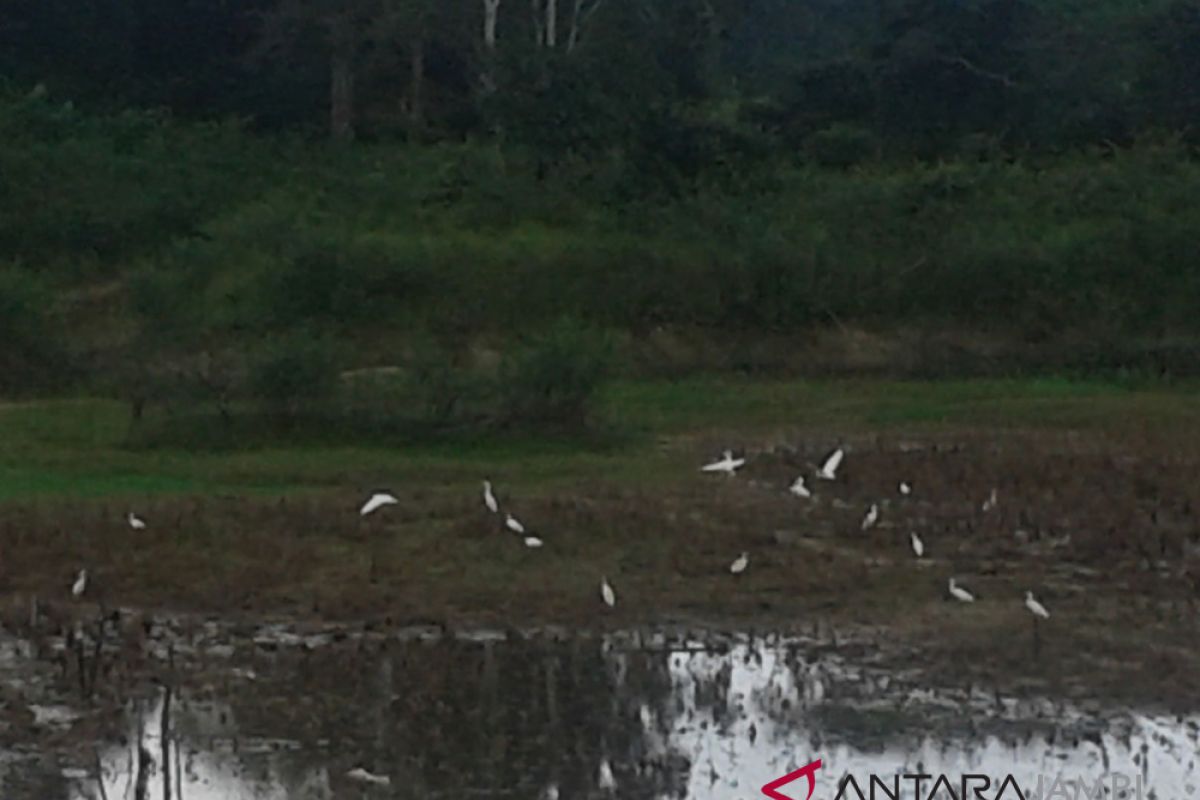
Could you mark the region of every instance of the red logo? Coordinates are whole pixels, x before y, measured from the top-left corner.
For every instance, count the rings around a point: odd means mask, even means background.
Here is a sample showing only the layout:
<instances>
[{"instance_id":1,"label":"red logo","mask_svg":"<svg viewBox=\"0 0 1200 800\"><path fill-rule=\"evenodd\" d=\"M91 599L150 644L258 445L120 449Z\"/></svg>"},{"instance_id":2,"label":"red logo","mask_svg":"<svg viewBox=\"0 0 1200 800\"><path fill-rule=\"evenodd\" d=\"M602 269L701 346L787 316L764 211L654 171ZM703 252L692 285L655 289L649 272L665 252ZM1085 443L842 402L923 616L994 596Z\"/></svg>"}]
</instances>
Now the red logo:
<instances>
[{"instance_id":1,"label":"red logo","mask_svg":"<svg viewBox=\"0 0 1200 800\"><path fill-rule=\"evenodd\" d=\"M806 776L808 780L808 791L804 800L810 800L815 789L815 780L814 773L822 766L822 761L818 759L813 762L764 785L761 790L764 795L773 800L793 800L795 799L776 791L781 787L793 782L802 776Z\"/></svg>"}]
</instances>

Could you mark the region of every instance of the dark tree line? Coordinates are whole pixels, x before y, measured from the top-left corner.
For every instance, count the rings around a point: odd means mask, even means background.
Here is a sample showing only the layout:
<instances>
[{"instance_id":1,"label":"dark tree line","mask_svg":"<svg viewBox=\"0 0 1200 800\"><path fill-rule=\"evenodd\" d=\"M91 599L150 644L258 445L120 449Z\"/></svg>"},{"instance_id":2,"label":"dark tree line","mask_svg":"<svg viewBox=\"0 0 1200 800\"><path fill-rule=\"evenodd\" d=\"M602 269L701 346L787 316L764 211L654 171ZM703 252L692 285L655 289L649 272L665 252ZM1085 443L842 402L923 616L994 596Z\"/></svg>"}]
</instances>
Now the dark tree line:
<instances>
[{"instance_id":1,"label":"dark tree line","mask_svg":"<svg viewBox=\"0 0 1200 800\"><path fill-rule=\"evenodd\" d=\"M53 93L100 106L163 106L184 117L239 116L265 128L328 129L335 137L405 137L424 140L492 135L554 154L638 148L652 142L698 158L713 150L815 146L835 162L880 149L927 154L965 148L1051 148L1089 142L1121 143L1146 130L1192 131L1200 112L1200 1L1152 0L1148 2L1037 0L93 0L6 0L0 23L0 69L20 86L44 82Z\"/></svg>"}]
</instances>

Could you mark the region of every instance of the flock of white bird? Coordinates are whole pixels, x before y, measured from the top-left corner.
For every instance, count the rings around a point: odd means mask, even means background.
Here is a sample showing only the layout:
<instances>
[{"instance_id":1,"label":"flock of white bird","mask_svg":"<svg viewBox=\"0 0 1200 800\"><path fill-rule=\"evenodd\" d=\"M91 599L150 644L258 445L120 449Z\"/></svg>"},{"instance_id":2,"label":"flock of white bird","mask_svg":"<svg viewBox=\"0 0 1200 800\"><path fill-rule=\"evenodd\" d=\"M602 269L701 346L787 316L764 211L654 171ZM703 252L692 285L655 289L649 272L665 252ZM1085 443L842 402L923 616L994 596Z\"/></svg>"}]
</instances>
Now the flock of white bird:
<instances>
[{"instance_id":1,"label":"flock of white bird","mask_svg":"<svg viewBox=\"0 0 1200 800\"><path fill-rule=\"evenodd\" d=\"M726 449L720 459L700 467L701 472L732 476L747 463L745 458L735 458L732 451ZM845 457L845 449L840 447L832 452L815 471L816 479L826 481L836 481L838 471ZM1048 619L1050 615L1044 605L1036 599L1031 591L1026 591L1024 605L1036 619ZM957 583L956 578L950 577L948 583L948 590L951 597L960 602L975 603L975 596ZM878 503L871 503L860 524L860 529L865 532L878 524L881 514ZM789 493L804 499L811 499L814 495L802 475L797 477L788 489ZM910 547L917 559L924 558L926 550L923 541L915 531L909 531ZM730 571L735 574L743 573L749 565L749 554L742 551L730 566ZM998 492L994 487L980 508L985 513L994 510L998 504ZM906 481L899 481L898 493L906 498L912 494L912 486Z\"/></svg>"},{"instance_id":2,"label":"flock of white bird","mask_svg":"<svg viewBox=\"0 0 1200 800\"><path fill-rule=\"evenodd\" d=\"M719 460L706 464L700 468L701 472L732 476L747 463L745 458L735 458L731 450L725 450ZM505 529L519 536L526 548L543 548L543 539L528 532L523 524L510 512L504 511L503 525ZM838 471L845 457L845 449L838 447L815 470L816 479L824 481L836 481ZM365 517L385 507L398 504L398 498L388 492L375 492L360 507L360 516ZM494 515L500 515L501 509L490 480L484 480L482 497L485 508ZM951 597L963 603L972 603L976 600L973 594L959 584L952 576L948 582L948 590ZM1024 605L1036 618L1048 619L1050 615L1045 606L1036 599L1031 591L1026 591ZM865 532L878 524L881 514L878 503L871 503L861 522L860 529ZM789 487L788 492L802 499L812 499L813 493L802 474ZM605 575L600 580L600 598L610 608L616 606L616 592ZM743 574L750 564L749 552L742 551L730 564L729 571L735 575ZM72 595L77 598L83 596L88 584L87 569L80 569L71 588ZM911 550L918 559L925 558L925 543L914 530L909 532ZM988 512L996 508L998 501L997 489L993 488L981 507L982 512ZM132 530L146 530L146 521L131 511L126 518ZM898 494L907 497L911 495L913 489L907 481L899 481Z\"/></svg>"}]
</instances>

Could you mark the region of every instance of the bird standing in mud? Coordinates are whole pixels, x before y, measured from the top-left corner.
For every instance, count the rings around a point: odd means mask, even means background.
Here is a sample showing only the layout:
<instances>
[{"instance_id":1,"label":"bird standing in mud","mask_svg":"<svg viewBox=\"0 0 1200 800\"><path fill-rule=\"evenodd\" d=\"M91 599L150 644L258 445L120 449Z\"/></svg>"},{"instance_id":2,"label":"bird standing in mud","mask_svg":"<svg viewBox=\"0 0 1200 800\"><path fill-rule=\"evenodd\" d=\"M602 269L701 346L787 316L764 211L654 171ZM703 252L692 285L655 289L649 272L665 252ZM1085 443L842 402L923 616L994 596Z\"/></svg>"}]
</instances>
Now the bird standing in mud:
<instances>
[{"instance_id":1,"label":"bird standing in mud","mask_svg":"<svg viewBox=\"0 0 1200 800\"><path fill-rule=\"evenodd\" d=\"M844 457L844 449L840 447L829 455L825 461L817 471L817 477L821 479L831 481L836 480L836 473Z\"/></svg>"},{"instance_id":2,"label":"bird standing in mud","mask_svg":"<svg viewBox=\"0 0 1200 800\"><path fill-rule=\"evenodd\" d=\"M1046 608L1036 599L1031 591L1026 591L1024 605L1036 618L1049 619L1050 615Z\"/></svg>"},{"instance_id":3,"label":"bird standing in mud","mask_svg":"<svg viewBox=\"0 0 1200 800\"><path fill-rule=\"evenodd\" d=\"M615 591L604 576L602 579L600 590L601 590L601 597L604 603L609 607L615 607L616 600Z\"/></svg>"},{"instance_id":4,"label":"bird standing in mud","mask_svg":"<svg viewBox=\"0 0 1200 800\"><path fill-rule=\"evenodd\" d=\"M536 536L524 536L524 545L528 548L541 548L544 544L543 540Z\"/></svg>"},{"instance_id":5,"label":"bird standing in mud","mask_svg":"<svg viewBox=\"0 0 1200 800\"><path fill-rule=\"evenodd\" d=\"M924 543L915 531L910 533L910 542L912 550L918 559L922 558L924 554Z\"/></svg>"},{"instance_id":6,"label":"bird standing in mud","mask_svg":"<svg viewBox=\"0 0 1200 800\"><path fill-rule=\"evenodd\" d=\"M82 596L86 589L88 577L86 569L81 569L78 574L72 586L72 595L77 598Z\"/></svg>"},{"instance_id":7,"label":"bird standing in mud","mask_svg":"<svg viewBox=\"0 0 1200 800\"><path fill-rule=\"evenodd\" d=\"M346 777L357 782L385 786L389 786L391 783L390 777L385 775L377 775L369 772L361 767L355 767L346 773Z\"/></svg>"},{"instance_id":8,"label":"bird standing in mud","mask_svg":"<svg viewBox=\"0 0 1200 800\"><path fill-rule=\"evenodd\" d=\"M736 575L744 572L748 565L749 558L747 552L742 552L732 563L729 569L731 573Z\"/></svg>"},{"instance_id":9,"label":"bird standing in mud","mask_svg":"<svg viewBox=\"0 0 1200 800\"><path fill-rule=\"evenodd\" d=\"M955 578L951 577L948 584L949 594L960 602L971 603L975 602L975 597L969 592L957 584Z\"/></svg>"},{"instance_id":10,"label":"bird standing in mud","mask_svg":"<svg viewBox=\"0 0 1200 800\"><path fill-rule=\"evenodd\" d=\"M134 512L130 511L127 517L128 523L131 529L136 530L143 530L147 528L145 521L139 517Z\"/></svg>"},{"instance_id":11,"label":"bird standing in mud","mask_svg":"<svg viewBox=\"0 0 1200 800\"><path fill-rule=\"evenodd\" d=\"M901 481L898 486L899 493L903 496L909 496L911 493L911 488L910 484L905 481Z\"/></svg>"},{"instance_id":12,"label":"bird standing in mud","mask_svg":"<svg viewBox=\"0 0 1200 800\"><path fill-rule=\"evenodd\" d=\"M499 508L497 500L493 493L492 486L490 480L483 480L483 499L485 506L491 513L499 513Z\"/></svg>"},{"instance_id":13,"label":"bird standing in mud","mask_svg":"<svg viewBox=\"0 0 1200 800\"><path fill-rule=\"evenodd\" d=\"M511 531L518 534L524 534L526 530L522 523L518 520L510 513L506 513L505 524L506 528Z\"/></svg>"},{"instance_id":14,"label":"bird standing in mud","mask_svg":"<svg viewBox=\"0 0 1200 800\"><path fill-rule=\"evenodd\" d=\"M372 495L364 504L360 510L360 516L364 517L372 513L382 507L389 505L398 504L398 499L389 493L380 492Z\"/></svg>"},{"instance_id":15,"label":"bird standing in mud","mask_svg":"<svg viewBox=\"0 0 1200 800\"><path fill-rule=\"evenodd\" d=\"M862 521L861 528L864 531L868 530L876 524L877 524L879 517L879 510L878 505L873 503L868 510Z\"/></svg>"},{"instance_id":16,"label":"bird standing in mud","mask_svg":"<svg viewBox=\"0 0 1200 800\"><path fill-rule=\"evenodd\" d=\"M796 478L796 479L789 488L789 492L797 497L806 498L812 498L812 493L807 487L803 476L801 476Z\"/></svg>"},{"instance_id":17,"label":"bird standing in mud","mask_svg":"<svg viewBox=\"0 0 1200 800\"><path fill-rule=\"evenodd\" d=\"M615 792L617 785L609 762L606 758L601 761L599 768L598 781L598 786L602 791L611 792Z\"/></svg>"},{"instance_id":18,"label":"bird standing in mud","mask_svg":"<svg viewBox=\"0 0 1200 800\"><path fill-rule=\"evenodd\" d=\"M721 459L717 461L705 465L700 468L701 472L718 473L724 473L731 476L735 474L737 469L743 466L746 460L743 458L734 458L731 450L725 450Z\"/></svg>"},{"instance_id":19,"label":"bird standing in mud","mask_svg":"<svg viewBox=\"0 0 1200 800\"><path fill-rule=\"evenodd\" d=\"M998 501L998 493L996 488L993 488L990 493L988 498L984 502L981 507L982 512L988 512L996 508Z\"/></svg>"}]
</instances>

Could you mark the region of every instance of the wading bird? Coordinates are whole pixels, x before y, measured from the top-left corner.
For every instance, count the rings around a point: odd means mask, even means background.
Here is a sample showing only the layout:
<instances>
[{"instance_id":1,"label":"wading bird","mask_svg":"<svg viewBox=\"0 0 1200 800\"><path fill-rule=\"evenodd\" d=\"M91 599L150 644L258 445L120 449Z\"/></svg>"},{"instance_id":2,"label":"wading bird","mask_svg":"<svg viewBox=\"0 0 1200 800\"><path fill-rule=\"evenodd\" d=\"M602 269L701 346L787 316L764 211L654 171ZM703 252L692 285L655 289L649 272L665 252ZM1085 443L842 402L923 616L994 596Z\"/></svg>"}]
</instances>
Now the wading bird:
<instances>
[{"instance_id":1,"label":"wading bird","mask_svg":"<svg viewBox=\"0 0 1200 800\"><path fill-rule=\"evenodd\" d=\"M898 486L899 493L903 496L907 496L911 494L911 487L906 481L901 481Z\"/></svg>"},{"instance_id":2,"label":"wading bird","mask_svg":"<svg viewBox=\"0 0 1200 800\"><path fill-rule=\"evenodd\" d=\"M524 543L527 548L541 548L544 543L541 538L534 536L526 536L524 539Z\"/></svg>"},{"instance_id":3,"label":"wading bird","mask_svg":"<svg viewBox=\"0 0 1200 800\"><path fill-rule=\"evenodd\" d=\"M910 532L910 540L912 549L917 558L922 558L924 554L924 544L916 532Z\"/></svg>"},{"instance_id":4,"label":"wading bird","mask_svg":"<svg viewBox=\"0 0 1200 800\"><path fill-rule=\"evenodd\" d=\"M996 488L993 488L990 493L988 498L984 502L981 507L982 512L987 512L996 508L998 501L998 493Z\"/></svg>"},{"instance_id":5,"label":"wading bird","mask_svg":"<svg viewBox=\"0 0 1200 800\"><path fill-rule=\"evenodd\" d=\"M1024 605L1035 617L1043 619L1049 619L1050 615L1046 608L1036 599L1031 591L1026 591Z\"/></svg>"},{"instance_id":6,"label":"wading bird","mask_svg":"<svg viewBox=\"0 0 1200 800\"><path fill-rule=\"evenodd\" d=\"M135 530L142 530L146 529L146 522L139 517L132 511L128 515L127 519L130 527Z\"/></svg>"},{"instance_id":7,"label":"wading bird","mask_svg":"<svg viewBox=\"0 0 1200 800\"><path fill-rule=\"evenodd\" d=\"M844 457L844 451L841 447L832 452L817 471L817 477L826 480L836 480L836 473Z\"/></svg>"},{"instance_id":8,"label":"wading bird","mask_svg":"<svg viewBox=\"0 0 1200 800\"><path fill-rule=\"evenodd\" d=\"M700 468L701 472L720 473L724 473L728 475L733 475L738 469L744 465L746 460L743 458L735 459L731 450L725 450L721 459L717 461L705 465Z\"/></svg>"},{"instance_id":9,"label":"wading bird","mask_svg":"<svg viewBox=\"0 0 1200 800\"><path fill-rule=\"evenodd\" d=\"M746 570L749 560L747 552L742 552L732 563L729 569L732 574L740 574Z\"/></svg>"},{"instance_id":10,"label":"wading bird","mask_svg":"<svg viewBox=\"0 0 1200 800\"><path fill-rule=\"evenodd\" d=\"M861 529L865 531L871 528L878 522L879 516L878 504L872 504L863 519L861 525Z\"/></svg>"},{"instance_id":11,"label":"wading bird","mask_svg":"<svg viewBox=\"0 0 1200 800\"><path fill-rule=\"evenodd\" d=\"M612 792L616 791L616 782L610 764L606 758L601 761L599 768L598 783L599 788L603 791Z\"/></svg>"},{"instance_id":12,"label":"wading bird","mask_svg":"<svg viewBox=\"0 0 1200 800\"><path fill-rule=\"evenodd\" d=\"M361 767L356 767L346 773L346 777L354 781L376 785L387 786L391 784L390 777L385 775L376 775L369 772Z\"/></svg>"},{"instance_id":13,"label":"wading bird","mask_svg":"<svg viewBox=\"0 0 1200 800\"><path fill-rule=\"evenodd\" d=\"M951 595L956 599L962 602L971 603L975 602L975 597L969 592L956 583L956 579L952 577L949 580L948 588Z\"/></svg>"},{"instance_id":14,"label":"wading bird","mask_svg":"<svg viewBox=\"0 0 1200 800\"><path fill-rule=\"evenodd\" d=\"M73 584L71 591L73 596L77 598L81 596L86 589L88 577L86 569L81 569L78 574L76 579Z\"/></svg>"},{"instance_id":15,"label":"wading bird","mask_svg":"<svg viewBox=\"0 0 1200 800\"><path fill-rule=\"evenodd\" d=\"M492 486L489 480L483 480L483 500L486 507L491 513L498 513L499 509L498 503L493 493Z\"/></svg>"},{"instance_id":16,"label":"wading bird","mask_svg":"<svg viewBox=\"0 0 1200 800\"><path fill-rule=\"evenodd\" d=\"M803 476L801 476L796 478L796 479L789 488L789 492L797 497L806 498L811 498L812 494L810 490L807 487Z\"/></svg>"},{"instance_id":17,"label":"wading bird","mask_svg":"<svg viewBox=\"0 0 1200 800\"><path fill-rule=\"evenodd\" d=\"M615 607L616 599L615 591L608 581L606 577L602 577L602 580L600 589L603 602L610 607Z\"/></svg>"},{"instance_id":18,"label":"wading bird","mask_svg":"<svg viewBox=\"0 0 1200 800\"><path fill-rule=\"evenodd\" d=\"M525 534L525 528L520 521L519 521L509 513L506 513L505 526L511 531L518 534Z\"/></svg>"},{"instance_id":19,"label":"wading bird","mask_svg":"<svg viewBox=\"0 0 1200 800\"><path fill-rule=\"evenodd\" d=\"M397 498L388 493L374 493L363 505L360 510L360 516L366 516L384 506L395 504L399 502Z\"/></svg>"}]
</instances>

